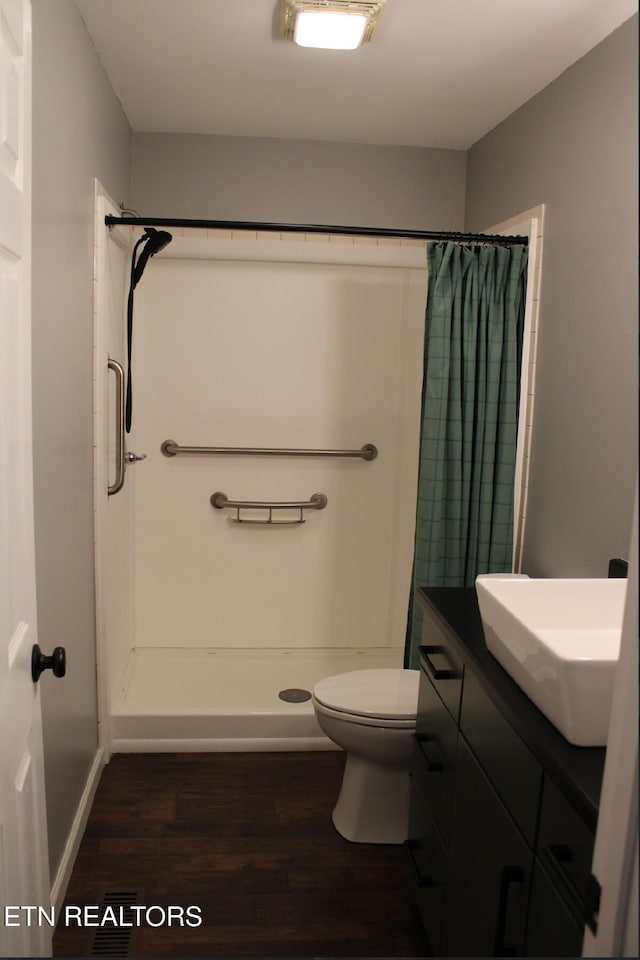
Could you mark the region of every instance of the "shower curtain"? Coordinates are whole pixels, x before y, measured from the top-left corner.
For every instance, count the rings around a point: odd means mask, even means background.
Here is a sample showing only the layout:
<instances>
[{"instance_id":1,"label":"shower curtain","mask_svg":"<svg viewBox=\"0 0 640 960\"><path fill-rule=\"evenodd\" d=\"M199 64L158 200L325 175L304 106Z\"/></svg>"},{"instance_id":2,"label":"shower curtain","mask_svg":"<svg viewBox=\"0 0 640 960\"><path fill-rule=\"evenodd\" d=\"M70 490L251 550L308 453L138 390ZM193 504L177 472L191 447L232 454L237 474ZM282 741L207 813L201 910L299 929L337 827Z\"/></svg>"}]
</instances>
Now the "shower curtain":
<instances>
[{"instance_id":1,"label":"shower curtain","mask_svg":"<svg viewBox=\"0 0 640 960\"><path fill-rule=\"evenodd\" d=\"M413 669L419 666L418 648L421 642L422 610L413 598L419 586L473 586L477 574L512 570L514 486L520 376L524 320L528 248L524 245L436 243L427 244L429 282L426 314L423 399L413 584L409 609L405 664Z\"/></svg>"}]
</instances>

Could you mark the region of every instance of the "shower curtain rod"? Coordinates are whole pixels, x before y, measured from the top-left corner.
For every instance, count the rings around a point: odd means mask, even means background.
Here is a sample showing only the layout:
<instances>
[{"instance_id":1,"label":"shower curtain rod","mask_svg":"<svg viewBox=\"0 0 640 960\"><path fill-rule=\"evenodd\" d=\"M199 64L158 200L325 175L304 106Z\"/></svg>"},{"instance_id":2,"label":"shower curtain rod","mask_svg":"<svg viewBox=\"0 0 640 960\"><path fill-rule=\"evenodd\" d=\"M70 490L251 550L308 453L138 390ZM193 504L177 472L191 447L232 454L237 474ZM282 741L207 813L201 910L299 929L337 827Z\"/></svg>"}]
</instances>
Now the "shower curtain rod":
<instances>
[{"instance_id":1,"label":"shower curtain rod","mask_svg":"<svg viewBox=\"0 0 640 960\"><path fill-rule=\"evenodd\" d=\"M513 236L443 231L427 231L387 228L358 227L335 225L273 223L266 222L209 220L201 219L147 218L136 216L121 216L105 215L106 226L126 225L144 227L217 229L226 230L245 230L267 232L322 234L425 240L450 240L456 242L493 242L506 245L517 244L528 245L528 238L524 236Z\"/></svg>"}]
</instances>

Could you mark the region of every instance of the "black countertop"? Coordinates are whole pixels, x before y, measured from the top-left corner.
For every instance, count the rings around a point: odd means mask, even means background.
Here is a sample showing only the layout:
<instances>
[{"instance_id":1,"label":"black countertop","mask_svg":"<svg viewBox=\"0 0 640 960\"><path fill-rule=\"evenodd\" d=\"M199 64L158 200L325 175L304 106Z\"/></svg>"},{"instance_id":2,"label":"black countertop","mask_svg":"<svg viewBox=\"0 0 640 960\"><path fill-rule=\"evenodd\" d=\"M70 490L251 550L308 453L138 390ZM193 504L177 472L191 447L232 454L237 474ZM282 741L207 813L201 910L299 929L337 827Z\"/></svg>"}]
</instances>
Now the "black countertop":
<instances>
[{"instance_id":1,"label":"black countertop","mask_svg":"<svg viewBox=\"0 0 640 960\"><path fill-rule=\"evenodd\" d=\"M575 747L568 742L537 708L491 654L486 647L480 613L474 588L434 587L418 589L417 598L422 606L437 614L444 623L463 661L475 674L487 694L575 808L592 828L596 827L606 748Z\"/></svg>"}]
</instances>

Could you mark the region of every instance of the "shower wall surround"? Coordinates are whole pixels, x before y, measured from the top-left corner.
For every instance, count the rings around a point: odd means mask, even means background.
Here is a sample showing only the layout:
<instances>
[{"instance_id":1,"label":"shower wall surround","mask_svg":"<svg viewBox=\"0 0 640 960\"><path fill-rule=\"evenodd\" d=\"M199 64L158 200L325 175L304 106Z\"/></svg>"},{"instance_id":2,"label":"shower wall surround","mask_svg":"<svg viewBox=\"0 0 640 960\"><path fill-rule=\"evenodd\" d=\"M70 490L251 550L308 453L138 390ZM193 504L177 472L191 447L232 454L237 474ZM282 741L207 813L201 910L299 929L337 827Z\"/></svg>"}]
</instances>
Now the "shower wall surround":
<instances>
[{"instance_id":1,"label":"shower wall surround","mask_svg":"<svg viewBox=\"0 0 640 960\"><path fill-rule=\"evenodd\" d=\"M148 458L129 472L133 501L134 630L137 647L289 648L402 646L410 576L419 376L411 366L420 343L425 279L402 269L326 264L157 258L136 295L134 345L135 405L130 447ZM316 448L356 448L371 441L380 449L376 461L201 456L165 458L159 448L168 437L186 445ZM307 500L318 491L329 497L326 510L306 513L304 524L287 526L236 524L233 512L213 510L208 498L219 490L233 500L266 501Z\"/></svg>"},{"instance_id":2,"label":"shower wall surround","mask_svg":"<svg viewBox=\"0 0 640 960\"><path fill-rule=\"evenodd\" d=\"M330 748L316 724L311 703L285 704L277 695L285 687L310 687L320 678L349 669L402 665L413 551L425 305L427 282L424 243L366 240L177 230L169 247L153 259L136 291L133 325L133 421L126 448L147 458L127 468L123 490L106 499L105 471L113 480L114 384L103 370L108 356L123 360L124 252L114 235L98 241L100 270L96 338L97 494L98 622L105 736L111 749L245 749ZM327 496L327 508L305 512L303 524L236 524L234 511L213 509L209 499L216 490L240 501L307 501L318 492ZM182 446L355 449L372 442L379 451L376 459L163 455L161 445L170 438ZM296 513L282 512L277 519L293 519Z\"/></svg>"}]
</instances>

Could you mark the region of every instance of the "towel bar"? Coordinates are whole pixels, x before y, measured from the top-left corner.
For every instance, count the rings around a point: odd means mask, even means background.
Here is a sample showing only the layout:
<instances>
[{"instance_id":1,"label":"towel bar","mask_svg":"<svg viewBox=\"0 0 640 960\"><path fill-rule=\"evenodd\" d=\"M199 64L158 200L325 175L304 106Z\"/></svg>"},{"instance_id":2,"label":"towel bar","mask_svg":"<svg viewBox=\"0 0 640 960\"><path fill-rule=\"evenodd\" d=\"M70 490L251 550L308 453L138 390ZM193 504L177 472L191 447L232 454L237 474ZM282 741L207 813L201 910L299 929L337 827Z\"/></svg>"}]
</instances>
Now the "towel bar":
<instances>
[{"instance_id":1,"label":"towel bar","mask_svg":"<svg viewBox=\"0 0 640 960\"><path fill-rule=\"evenodd\" d=\"M314 493L308 501L278 501L274 502L264 501L234 501L227 498L226 494L218 491L211 495L210 500L211 505L217 509L231 508L236 510L236 516L233 522L242 523L281 525L294 524L300 524L305 522L303 514L304 510L311 509L321 510L327 506L328 500L324 493ZM240 510L268 510L268 519L253 519L241 517ZM273 511L279 510L299 510L299 517L294 519L284 519L278 520L273 518Z\"/></svg>"}]
</instances>

